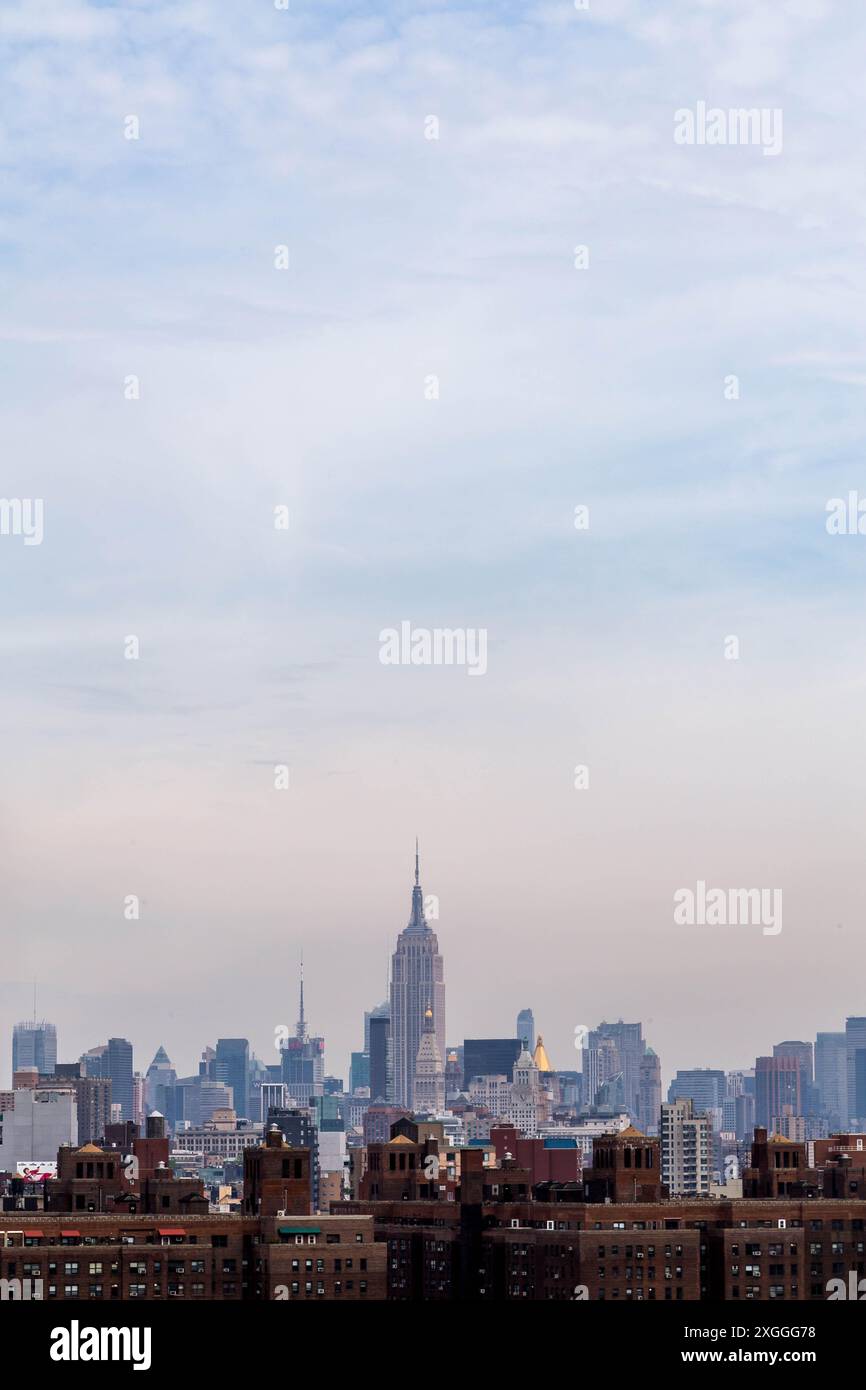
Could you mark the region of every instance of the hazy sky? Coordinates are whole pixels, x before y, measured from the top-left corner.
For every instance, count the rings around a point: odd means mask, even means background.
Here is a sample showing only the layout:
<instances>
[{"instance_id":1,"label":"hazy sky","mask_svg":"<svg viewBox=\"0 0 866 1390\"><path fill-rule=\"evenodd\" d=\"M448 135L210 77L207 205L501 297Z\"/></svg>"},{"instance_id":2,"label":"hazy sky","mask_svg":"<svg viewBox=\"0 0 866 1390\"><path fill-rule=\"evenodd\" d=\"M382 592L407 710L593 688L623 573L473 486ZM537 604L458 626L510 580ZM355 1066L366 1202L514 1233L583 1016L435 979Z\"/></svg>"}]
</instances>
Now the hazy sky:
<instances>
[{"instance_id":1,"label":"hazy sky","mask_svg":"<svg viewBox=\"0 0 866 1390\"><path fill-rule=\"evenodd\" d=\"M4 498L44 499L44 542L0 535L3 763L0 825L5 931L0 1008L0 1079L9 1078L11 1024L31 1012L33 979L66 1060L118 1033L132 1038L141 1070L161 1043L183 1073L219 1035L243 1035L271 1062L275 1027L295 1021L297 958L304 948L309 1023L327 1038L326 1069L345 1077L367 1010L385 997L387 956L408 917L414 836L420 834L424 891L439 896L449 1039L511 1033L518 1008L531 1004L555 1066L575 1066L574 1027L639 1017L668 1077L678 1066L748 1066L779 1039L809 1037L866 1011L863 876L866 536L827 534L826 501L865 487L866 292L862 6L819 0L616 0L385 4L202 0L7 0L0 12L3 196L0 218ZM675 925L672 894L697 883L783 890L784 930ZM379 632L400 624L487 629L488 671L380 664ZM674 112L699 104L781 110L784 148L676 144ZM289 790L274 789L274 765L289 765ZM128 894L140 896L140 921L123 917Z\"/></svg>"}]
</instances>

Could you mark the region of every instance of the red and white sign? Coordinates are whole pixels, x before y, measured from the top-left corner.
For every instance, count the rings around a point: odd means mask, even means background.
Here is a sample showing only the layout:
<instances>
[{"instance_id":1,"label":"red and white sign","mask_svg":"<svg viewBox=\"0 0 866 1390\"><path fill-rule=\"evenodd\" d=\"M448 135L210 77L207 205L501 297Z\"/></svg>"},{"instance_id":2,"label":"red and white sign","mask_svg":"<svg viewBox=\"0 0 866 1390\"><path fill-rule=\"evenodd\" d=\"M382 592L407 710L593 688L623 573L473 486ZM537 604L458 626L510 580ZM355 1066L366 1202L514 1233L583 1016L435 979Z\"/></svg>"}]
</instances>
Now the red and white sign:
<instances>
[{"instance_id":1,"label":"red and white sign","mask_svg":"<svg viewBox=\"0 0 866 1390\"><path fill-rule=\"evenodd\" d=\"M51 1179L55 1179L57 1175L57 1161L19 1161L16 1166L17 1176L29 1182L41 1182Z\"/></svg>"}]
</instances>

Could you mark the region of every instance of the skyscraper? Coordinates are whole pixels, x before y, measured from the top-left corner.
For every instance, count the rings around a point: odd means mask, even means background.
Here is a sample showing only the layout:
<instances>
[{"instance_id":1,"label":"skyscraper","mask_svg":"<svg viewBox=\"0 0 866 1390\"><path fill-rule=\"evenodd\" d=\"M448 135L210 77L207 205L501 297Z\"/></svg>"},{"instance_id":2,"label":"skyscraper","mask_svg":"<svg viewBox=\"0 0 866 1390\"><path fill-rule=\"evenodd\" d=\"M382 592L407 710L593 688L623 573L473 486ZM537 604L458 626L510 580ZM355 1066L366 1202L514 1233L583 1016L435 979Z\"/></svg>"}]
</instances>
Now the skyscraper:
<instances>
[{"instance_id":1,"label":"skyscraper","mask_svg":"<svg viewBox=\"0 0 866 1390\"><path fill-rule=\"evenodd\" d=\"M646 1046L640 1065L639 1128L645 1135L652 1136L658 1134L662 1097L661 1074L660 1059L653 1049Z\"/></svg>"},{"instance_id":2,"label":"skyscraper","mask_svg":"<svg viewBox=\"0 0 866 1390\"><path fill-rule=\"evenodd\" d=\"M773 1045L773 1057L791 1057L798 1062L801 1074L800 1086L801 1104L800 1114L804 1116L812 1114L815 1108L813 1091L814 1071L814 1055L812 1043L799 1041L787 1041Z\"/></svg>"},{"instance_id":3,"label":"skyscraper","mask_svg":"<svg viewBox=\"0 0 866 1390\"><path fill-rule=\"evenodd\" d=\"M164 1048L160 1045L146 1073L145 1098L146 1113L157 1110L173 1124L173 1107L174 1103L173 1090L177 1080L176 1073Z\"/></svg>"},{"instance_id":4,"label":"skyscraper","mask_svg":"<svg viewBox=\"0 0 866 1390\"><path fill-rule=\"evenodd\" d=\"M860 1016L846 1017L847 1097L847 1126L853 1129L866 1122L866 1017Z\"/></svg>"},{"instance_id":5,"label":"skyscraper","mask_svg":"<svg viewBox=\"0 0 866 1390\"><path fill-rule=\"evenodd\" d=\"M463 1052L464 1062L462 1084L467 1090L475 1076L501 1075L511 1077L514 1065L524 1048L532 1052L528 1040L502 1038L495 1039L465 1039Z\"/></svg>"},{"instance_id":6,"label":"skyscraper","mask_svg":"<svg viewBox=\"0 0 866 1390\"><path fill-rule=\"evenodd\" d=\"M516 1024L516 1037L521 1043L525 1043L528 1050L532 1053L535 1048L535 1031L534 1014L532 1008L524 1008L518 1013Z\"/></svg>"},{"instance_id":7,"label":"skyscraper","mask_svg":"<svg viewBox=\"0 0 866 1390\"><path fill-rule=\"evenodd\" d=\"M800 1059L789 1055L756 1058L755 1076L756 1082L756 1125L771 1130L775 1119L789 1113L795 1116L803 1116L802 1071Z\"/></svg>"},{"instance_id":8,"label":"skyscraper","mask_svg":"<svg viewBox=\"0 0 866 1390\"><path fill-rule=\"evenodd\" d=\"M290 1097L299 1104L306 1105L311 1097L324 1095L324 1037L310 1037L305 1015L303 965L301 961L299 997L299 1013L295 1037L287 1039L281 1051L282 1078L288 1088Z\"/></svg>"},{"instance_id":9,"label":"skyscraper","mask_svg":"<svg viewBox=\"0 0 866 1390\"><path fill-rule=\"evenodd\" d=\"M37 1022L34 1018L33 1022L24 1022L16 1024L13 1030L12 1067L13 1074L22 1069L35 1067L41 1075L55 1075L57 1055L56 1025L45 1021Z\"/></svg>"},{"instance_id":10,"label":"skyscraper","mask_svg":"<svg viewBox=\"0 0 866 1390\"><path fill-rule=\"evenodd\" d=\"M390 1004L385 1004L380 1006L371 1013L368 1020L370 1077L370 1094L372 1100L389 1100L392 1084Z\"/></svg>"},{"instance_id":11,"label":"skyscraper","mask_svg":"<svg viewBox=\"0 0 866 1390\"><path fill-rule=\"evenodd\" d=\"M815 1078L821 1109L826 1117L831 1134L835 1130L840 1131L846 1126L848 1113L847 1094L847 1046L845 1033L818 1032L815 1047Z\"/></svg>"},{"instance_id":12,"label":"skyscraper","mask_svg":"<svg viewBox=\"0 0 866 1390\"><path fill-rule=\"evenodd\" d=\"M418 846L416 841L415 874L409 923L400 935L392 958L391 1001L391 1026L393 1065L393 1100L396 1105L410 1108L413 1102L416 1061L424 1030L425 1014L429 1004L433 1018L433 1029L441 1058L445 1057L445 994L443 957L439 954L438 939L425 919L420 876Z\"/></svg>"},{"instance_id":13,"label":"skyscraper","mask_svg":"<svg viewBox=\"0 0 866 1390\"><path fill-rule=\"evenodd\" d=\"M212 1079L232 1088L234 1109L238 1118L250 1118L248 1091L249 1057L249 1041L244 1038L222 1038L217 1040L216 1052L212 1067Z\"/></svg>"},{"instance_id":14,"label":"skyscraper","mask_svg":"<svg viewBox=\"0 0 866 1390\"><path fill-rule=\"evenodd\" d=\"M133 1045L125 1038L109 1038L103 1062L105 1069L103 1074L111 1078L112 1086L111 1095L113 1104L119 1104L121 1121L132 1121L134 1117L133 1058Z\"/></svg>"},{"instance_id":15,"label":"skyscraper","mask_svg":"<svg viewBox=\"0 0 866 1390\"><path fill-rule=\"evenodd\" d=\"M721 1070L706 1068L678 1070L668 1089L668 1104L678 1100L689 1099L693 1100L696 1115L712 1110L721 1108L727 1092L727 1081L725 1073Z\"/></svg>"},{"instance_id":16,"label":"skyscraper","mask_svg":"<svg viewBox=\"0 0 866 1390\"><path fill-rule=\"evenodd\" d=\"M590 1106L596 1099L598 1087L621 1071L624 1102L634 1121L638 1119L640 1107L640 1069L645 1047L640 1023L629 1024L620 1020L615 1023L602 1022L588 1034L584 1049L583 1068L585 1079L585 1099Z\"/></svg>"}]
</instances>

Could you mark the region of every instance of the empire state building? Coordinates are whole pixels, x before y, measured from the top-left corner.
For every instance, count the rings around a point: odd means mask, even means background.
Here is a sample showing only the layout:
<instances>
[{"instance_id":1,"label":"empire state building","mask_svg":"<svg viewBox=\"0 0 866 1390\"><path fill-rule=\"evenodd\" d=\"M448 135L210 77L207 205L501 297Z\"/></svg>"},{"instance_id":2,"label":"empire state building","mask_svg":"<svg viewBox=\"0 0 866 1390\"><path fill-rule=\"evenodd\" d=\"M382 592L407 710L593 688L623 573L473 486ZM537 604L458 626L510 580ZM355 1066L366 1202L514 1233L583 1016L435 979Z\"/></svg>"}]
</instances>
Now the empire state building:
<instances>
[{"instance_id":1,"label":"empire state building","mask_svg":"<svg viewBox=\"0 0 866 1390\"><path fill-rule=\"evenodd\" d=\"M444 966L436 935L426 921L420 880L418 846L416 841L415 871L410 920L399 938L392 959L390 998L393 1059L393 1100L396 1105L411 1109L413 1104L416 1061L425 1028L425 1014L432 1009L434 1032L441 1056L445 1057L445 1003Z\"/></svg>"}]
</instances>

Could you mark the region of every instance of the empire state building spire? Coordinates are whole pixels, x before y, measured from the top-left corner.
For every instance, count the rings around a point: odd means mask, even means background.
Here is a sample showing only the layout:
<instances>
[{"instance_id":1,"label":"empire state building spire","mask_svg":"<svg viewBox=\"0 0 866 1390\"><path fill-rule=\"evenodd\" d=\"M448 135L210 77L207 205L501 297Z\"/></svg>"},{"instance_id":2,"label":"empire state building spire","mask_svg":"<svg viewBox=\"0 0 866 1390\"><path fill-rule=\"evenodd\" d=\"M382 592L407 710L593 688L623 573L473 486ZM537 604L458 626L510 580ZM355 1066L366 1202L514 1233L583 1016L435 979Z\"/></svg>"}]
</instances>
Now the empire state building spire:
<instances>
[{"instance_id":1,"label":"empire state building spire","mask_svg":"<svg viewBox=\"0 0 866 1390\"><path fill-rule=\"evenodd\" d=\"M416 836L415 873L415 879L412 894L412 902L410 919L406 930L426 932L430 930L424 914L423 893L420 883L419 850L418 840Z\"/></svg>"}]
</instances>

